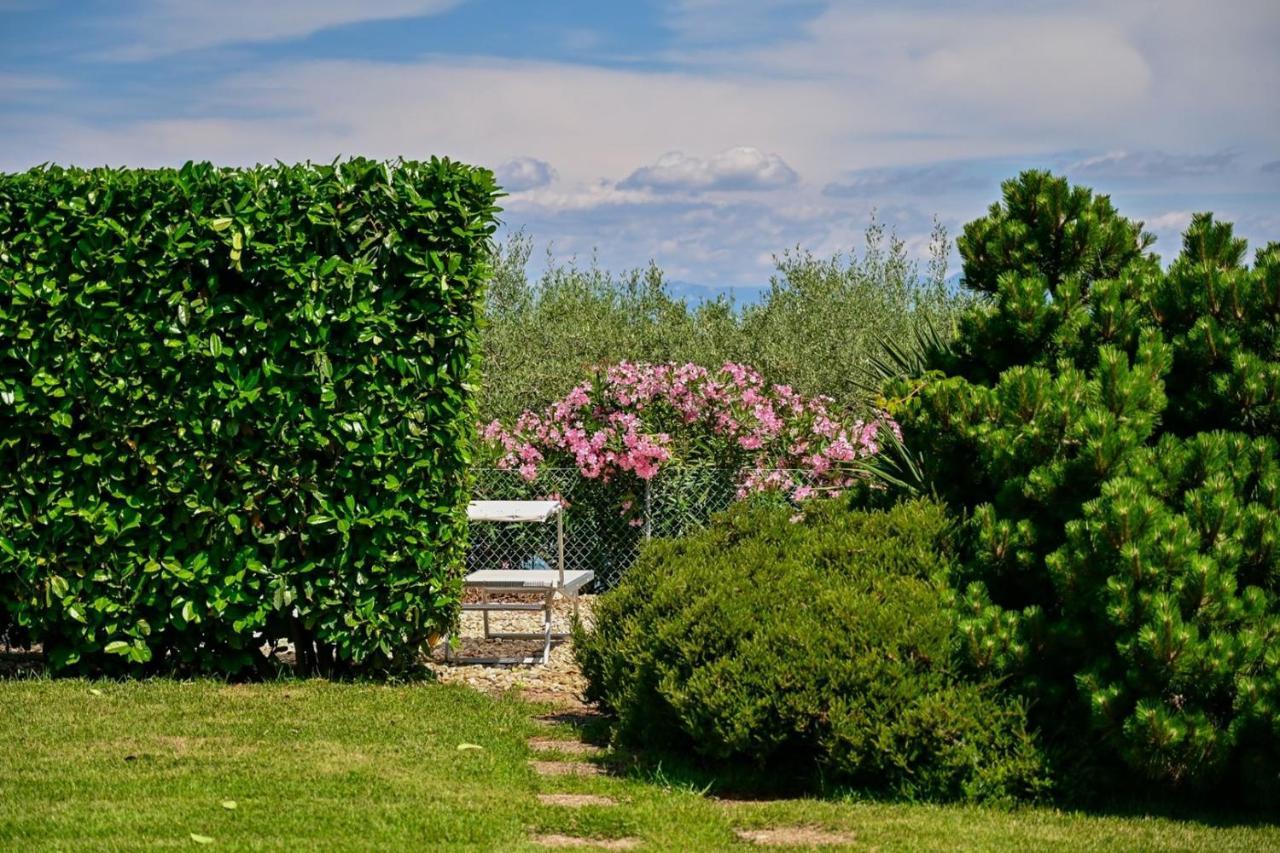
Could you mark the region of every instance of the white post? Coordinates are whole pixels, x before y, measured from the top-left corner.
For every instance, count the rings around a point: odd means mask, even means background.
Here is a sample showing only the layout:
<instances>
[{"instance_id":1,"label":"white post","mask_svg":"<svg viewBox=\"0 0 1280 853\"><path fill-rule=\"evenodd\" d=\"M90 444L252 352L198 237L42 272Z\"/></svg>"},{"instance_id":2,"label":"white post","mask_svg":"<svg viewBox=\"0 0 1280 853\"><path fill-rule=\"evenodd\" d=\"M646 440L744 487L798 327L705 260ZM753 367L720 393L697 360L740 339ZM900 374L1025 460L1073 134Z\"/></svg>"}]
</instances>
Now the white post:
<instances>
[{"instance_id":1,"label":"white post","mask_svg":"<svg viewBox=\"0 0 1280 853\"><path fill-rule=\"evenodd\" d=\"M556 512L557 526L558 571L559 573L559 584L562 588L564 584L565 559L564 550L563 511L563 507Z\"/></svg>"}]
</instances>

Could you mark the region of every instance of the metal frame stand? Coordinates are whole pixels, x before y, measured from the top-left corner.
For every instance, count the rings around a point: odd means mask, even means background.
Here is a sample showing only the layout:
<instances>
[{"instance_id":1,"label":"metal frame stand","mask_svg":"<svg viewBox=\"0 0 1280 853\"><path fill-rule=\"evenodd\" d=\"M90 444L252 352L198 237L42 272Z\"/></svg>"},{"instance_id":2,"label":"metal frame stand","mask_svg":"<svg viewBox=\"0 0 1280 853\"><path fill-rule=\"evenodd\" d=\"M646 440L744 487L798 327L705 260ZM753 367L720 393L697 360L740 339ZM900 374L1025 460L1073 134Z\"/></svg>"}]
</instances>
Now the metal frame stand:
<instances>
[{"instance_id":1,"label":"metal frame stand","mask_svg":"<svg viewBox=\"0 0 1280 853\"><path fill-rule=\"evenodd\" d=\"M570 634L552 632L553 606L557 593L571 600L575 621L579 614L578 596L580 583L568 589L565 583L565 558L563 514L556 512L557 536L557 582L552 587L525 589L503 584L486 585L484 581L466 581L467 587L479 591L480 602L462 604L463 612L482 612L484 639L543 639L543 647L540 656L510 657L474 657L460 658L453 653L449 635L445 639L445 658L447 662L459 664L548 664L553 641L567 638ZM496 632L491 630L489 616L492 611L522 612L527 611L541 611L543 615L542 629L537 632ZM491 601L489 596L493 594L539 596L541 601Z\"/></svg>"}]
</instances>

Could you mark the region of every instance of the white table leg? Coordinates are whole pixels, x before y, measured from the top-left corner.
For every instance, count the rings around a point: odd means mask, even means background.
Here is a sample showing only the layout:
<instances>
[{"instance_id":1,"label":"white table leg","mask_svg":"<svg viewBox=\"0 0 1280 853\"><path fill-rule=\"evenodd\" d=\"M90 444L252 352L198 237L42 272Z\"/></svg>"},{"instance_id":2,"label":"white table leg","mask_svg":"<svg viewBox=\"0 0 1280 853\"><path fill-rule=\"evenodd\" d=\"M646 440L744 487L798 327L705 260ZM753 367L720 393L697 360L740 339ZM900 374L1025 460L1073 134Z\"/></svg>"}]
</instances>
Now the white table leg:
<instances>
[{"instance_id":1,"label":"white table leg","mask_svg":"<svg viewBox=\"0 0 1280 853\"><path fill-rule=\"evenodd\" d=\"M491 638L489 612L487 609L482 612L484 637L487 640ZM485 589L481 589L481 601L486 605L489 601L489 592Z\"/></svg>"},{"instance_id":2,"label":"white table leg","mask_svg":"<svg viewBox=\"0 0 1280 853\"><path fill-rule=\"evenodd\" d=\"M543 665L548 664L552 641L552 608L554 596L554 591L551 591L546 594L544 601L544 631L545 637L544 641L543 660Z\"/></svg>"}]
</instances>

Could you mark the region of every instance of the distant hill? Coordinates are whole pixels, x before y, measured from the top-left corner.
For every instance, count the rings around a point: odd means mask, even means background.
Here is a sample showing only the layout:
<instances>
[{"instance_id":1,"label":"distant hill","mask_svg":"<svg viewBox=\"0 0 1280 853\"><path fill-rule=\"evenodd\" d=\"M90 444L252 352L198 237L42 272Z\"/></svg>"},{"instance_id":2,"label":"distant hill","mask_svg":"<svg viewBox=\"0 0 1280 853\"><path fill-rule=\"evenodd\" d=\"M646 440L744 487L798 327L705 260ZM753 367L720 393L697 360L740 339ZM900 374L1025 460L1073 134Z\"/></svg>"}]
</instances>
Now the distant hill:
<instances>
[{"instance_id":1,"label":"distant hill","mask_svg":"<svg viewBox=\"0 0 1280 853\"><path fill-rule=\"evenodd\" d=\"M730 297L736 305L757 304L769 290L769 284L749 285L713 285L682 281L669 281L665 282L672 296L685 299L690 305L696 305L706 301L712 301L721 296Z\"/></svg>"},{"instance_id":2,"label":"distant hill","mask_svg":"<svg viewBox=\"0 0 1280 853\"><path fill-rule=\"evenodd\" d=\"M719 285L673 280L668 280L666 284L670 293L673 297L685 299L690 305L697 305L707 301L711 301L723 295L731 298L736 305L748 305L760 303L769 290L770 284ZM962 289L961 284L962 274L958 271L948 276L945 281L946 290L951 293L959 293Z\"/></svg>"}]
</instances>

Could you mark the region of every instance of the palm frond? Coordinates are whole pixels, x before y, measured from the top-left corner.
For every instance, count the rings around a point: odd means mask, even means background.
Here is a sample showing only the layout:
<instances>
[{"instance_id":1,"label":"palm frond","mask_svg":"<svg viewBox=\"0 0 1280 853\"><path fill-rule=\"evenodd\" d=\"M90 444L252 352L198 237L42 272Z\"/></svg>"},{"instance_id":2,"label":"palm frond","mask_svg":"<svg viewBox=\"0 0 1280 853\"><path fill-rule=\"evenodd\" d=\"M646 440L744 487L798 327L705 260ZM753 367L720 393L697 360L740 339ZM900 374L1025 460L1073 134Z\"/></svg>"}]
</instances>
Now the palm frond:
<instances>
[{"instance_id":1,"label":"palm frond","mask_svg":"<svg viewBox=\"0 0 1280 853\"><path fill-rule=\"evenodd\" d=\"M857 383L860 390L872 395L879 394L886 383L897 378L919 376L925 372L936 355L946 347L946 340L930 318L924 316L914 325L911 335L905 339L880 336L877 340L877 346L869 357L861 379Z\"/></svg>"},{"instance_id":2,"label":"palm frond","mask_svg":"<svg viewBox=\"0 0 1280 853\"><path fill-rule=\"evenodd\" d=\"M911 451L895 431L882 428L877 437L880 442L879 453L860 461L860 467L871 477L892 488L914 496L925 495L936 496L936 491L925 473L921 456Z\"/></svg>"}]
</instances>

